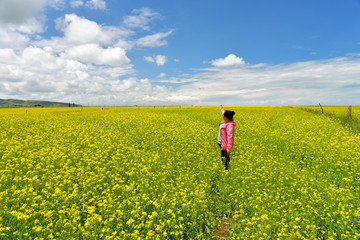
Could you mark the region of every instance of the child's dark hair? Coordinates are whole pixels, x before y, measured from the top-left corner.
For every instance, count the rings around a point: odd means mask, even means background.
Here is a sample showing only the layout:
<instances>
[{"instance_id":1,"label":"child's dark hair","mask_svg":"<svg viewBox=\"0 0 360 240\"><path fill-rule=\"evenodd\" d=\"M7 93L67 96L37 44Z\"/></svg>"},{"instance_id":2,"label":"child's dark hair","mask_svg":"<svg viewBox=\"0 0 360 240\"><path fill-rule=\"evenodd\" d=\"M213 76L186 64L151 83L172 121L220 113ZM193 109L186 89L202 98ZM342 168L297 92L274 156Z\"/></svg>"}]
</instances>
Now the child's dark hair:
<instances>
[{"instance_id":1,"label":"child's dark hair","mask_svg":"<svg viewBox=\"0 0 360 240\"><path fill-rule=\"evenodd\" d=\"M231 122L233 119L233 115L234 117L235 113L234 111L226 110L224 114L224 116L226 116Z\"/></svg>"}]
</instances>

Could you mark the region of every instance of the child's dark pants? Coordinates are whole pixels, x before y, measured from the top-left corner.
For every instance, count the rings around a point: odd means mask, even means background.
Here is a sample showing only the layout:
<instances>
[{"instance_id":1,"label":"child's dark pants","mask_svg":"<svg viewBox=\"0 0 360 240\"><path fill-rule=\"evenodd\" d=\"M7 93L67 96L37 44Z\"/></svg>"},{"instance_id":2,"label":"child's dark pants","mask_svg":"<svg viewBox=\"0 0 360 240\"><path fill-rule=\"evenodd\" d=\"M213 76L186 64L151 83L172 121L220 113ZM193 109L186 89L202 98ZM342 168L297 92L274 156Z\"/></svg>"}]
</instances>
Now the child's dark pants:
<instances>
[{"instance_id":1,"label":"child's dark pants","mask_svg":"<svg viewBox=\"0 0 360 240\"><path fill-rule=\"evenodd\" d=\"M230 169L229 168L230 157L226 150L221 150L221 154L222 161L224 165L226 170ZM221 144L219 144L220 148L221 149Z\"/></svg>"}]
</instances>

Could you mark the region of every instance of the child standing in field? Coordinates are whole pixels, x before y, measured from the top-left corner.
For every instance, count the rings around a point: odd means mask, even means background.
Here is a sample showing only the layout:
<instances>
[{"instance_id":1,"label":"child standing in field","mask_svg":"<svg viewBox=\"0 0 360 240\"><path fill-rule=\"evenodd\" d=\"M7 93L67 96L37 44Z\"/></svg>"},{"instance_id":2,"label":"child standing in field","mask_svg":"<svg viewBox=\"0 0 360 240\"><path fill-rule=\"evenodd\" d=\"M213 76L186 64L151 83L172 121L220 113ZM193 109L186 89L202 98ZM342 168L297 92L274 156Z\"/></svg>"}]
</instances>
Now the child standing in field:
<instances>
[{"instance_id":1,"label":"child standing in field","mask_svg":"<svg viewBox=\"0 0 360 240\"><path fill-rule=\"evenodd\" d=\"M235 121L233 120L233 116L236 115L234 111L225 110L221 104L221 112L223 116L223 120L220 124L219 126L218 143L221 149L221 154L222 160L225 166L225 169L228 170L229 168L230 157L230 153L234 143L234 129L236 125Z\"/></svg>"}]
</instances>

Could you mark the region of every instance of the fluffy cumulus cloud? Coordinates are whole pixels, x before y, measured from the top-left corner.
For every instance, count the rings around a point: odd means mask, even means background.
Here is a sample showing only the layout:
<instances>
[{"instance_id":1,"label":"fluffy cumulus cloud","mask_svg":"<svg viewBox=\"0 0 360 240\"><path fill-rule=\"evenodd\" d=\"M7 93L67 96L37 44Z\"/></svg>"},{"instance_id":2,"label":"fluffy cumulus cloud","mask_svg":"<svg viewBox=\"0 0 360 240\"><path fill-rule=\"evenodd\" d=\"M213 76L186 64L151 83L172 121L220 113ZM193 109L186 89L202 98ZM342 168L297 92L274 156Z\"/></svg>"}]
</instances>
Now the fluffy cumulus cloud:
<instances>
[{"instance_id":1,"label":"fluffy cumulus cloud","mask_svg":"<svg viewBox=\"0 0 360 240\"><path fill-rule=\"evenodd\" d=\"M165 64L167 61L167 57L163 55L157 55L156 58L156 62L157 66L161 66L165 65Z\"/></svg>"},{"instance_id":2,"label":"fluffy cumulus cloud","mask_svg":"<svg viewBox=\"0 0 360 240\"><path fill-rule=\"evenodd\" d=\"M211 64L216 67L232 67L241 66L245 64L245 62L242 57L237 57L237 56L233 54L229 54L227 57L218 59L211 61Z\"/></svg>"},{"instance_id":3,"label":"fluffy cumulus cloud","mask_svg":"<svg viewBox=\"0 0 360 240\"><path fill-rule=\"evenodd\" d=\"M110 105L121 105L142 104L150 99L165 99L169 94L169 89L165 87L161 87L152 85L149 79L139 79L131 76L134 72L133 68L125 63L122 65L111 67L104 65L99 66L92 64L84 63L64 54L59 56L49 47L42 48L38 47L29 47L18 53L10 49L0 49L0 86L3 98L41 99L52 100L59 100L79 103L86 105L97 105L101 104ZM95 47L95 51L100 50ZM95 61L100 61L95 57Z\"/></svg>"},{"instance_id":4,"label":"fluffy cumulus cloud","mask_svg":"<svg viewBox=\"0 0 360 240\"><path fill-rule=\"evenodd\" d=\"M124 49L118 48L114 48L110 47L106 49L104 49L99 46L95 44L83 44L85 45L80 45L67 50L66 55L68 58L77 60L83 62L87 63L91 63L99 65L122 66L130 62L130 58L129 60Z\"/></svg>"},{"instance_id":5,"label":"fluffy cumulus cloud","mask_svg":"<svg viewBox=\"0 0 360 240\"><path fill-rule=\"evenodd\" d=\"M65 36L60 40L64 40L68 43L73 44L98 43L105 44L110 44L117 36L121 34L121 30L116 28L110 27L102 26L93 21L91 21L85 18L79 17L74 14L67 14L64 18L60 18L56 20L56 25L57 29L63 32Z\"/></svg>"},{"instance_id":6,"label":"fluffy cumulus cloud","mask_svg":"<svg viewBox=\"0 0 360 240\"><path fill-rule=\"evenodd\" d=\"M16 0L5 0L0 3L0 79L1 98L40 99L58 101L66 101L94 105L102 104L109 105L123 105L165 102L171 95L171 88L163 86L153 85L148 78L140 79L136 77L136 72L127 54L132 48L139 45L153 47L164 44L164 39L168 34L162 34L153 41L154 30L149 36L145 35L145 40L141 40L142 45L137 43L141 37L136 36L134 29L150 30L150 22L161 17L159 14L148 9L135 10L133 13L139 20L135 18L125 18L124 22L116 26L109 26L92 21L84 17L80 17L75 14L67 14L55 20L58 33L57 36L46 38L41 35L47 30L45 26L48 20L42 11L48 7L61 8L69 4L73 7L90 7L96 9L102 9L106 7L105 1L99 0L91 0L87 1L75 0L69 2L61 0L51 1L30 0L25 2ZM159 65L165 64L166 56L154 56L154 62Z\"/></svg>"}]
</instances>

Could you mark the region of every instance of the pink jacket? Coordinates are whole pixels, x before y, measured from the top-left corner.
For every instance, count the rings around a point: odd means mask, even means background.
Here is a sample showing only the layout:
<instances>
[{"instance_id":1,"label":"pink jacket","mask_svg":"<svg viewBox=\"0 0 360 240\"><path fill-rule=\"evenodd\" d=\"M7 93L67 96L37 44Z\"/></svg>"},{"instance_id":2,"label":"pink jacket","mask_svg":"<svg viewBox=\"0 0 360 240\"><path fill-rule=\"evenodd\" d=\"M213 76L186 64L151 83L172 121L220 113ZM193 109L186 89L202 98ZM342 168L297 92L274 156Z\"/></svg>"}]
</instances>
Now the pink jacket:
<instances>
[{"instance_id":1,"label":"pink jacket","mask_svg":"<svg viewBox=\"0 0 360 240\"><path fill-rule=\"evenodd\" d=\"M225 128L221 128L220 130L221 140L221 148L222 150L226 150L228 149L231 151L232 148L234 143L234 129L236 125L235 121L231 121L225 125ZM225 111L224 109L221 109L222 115L224 115ZM226 122L224 121L222 121L219 126Z\"/></svg>"}]
</instances>

